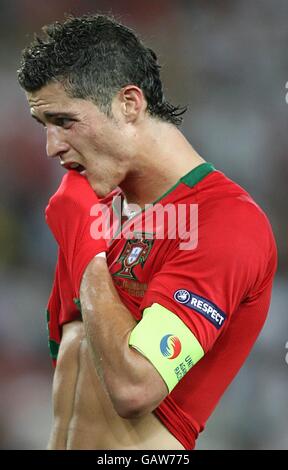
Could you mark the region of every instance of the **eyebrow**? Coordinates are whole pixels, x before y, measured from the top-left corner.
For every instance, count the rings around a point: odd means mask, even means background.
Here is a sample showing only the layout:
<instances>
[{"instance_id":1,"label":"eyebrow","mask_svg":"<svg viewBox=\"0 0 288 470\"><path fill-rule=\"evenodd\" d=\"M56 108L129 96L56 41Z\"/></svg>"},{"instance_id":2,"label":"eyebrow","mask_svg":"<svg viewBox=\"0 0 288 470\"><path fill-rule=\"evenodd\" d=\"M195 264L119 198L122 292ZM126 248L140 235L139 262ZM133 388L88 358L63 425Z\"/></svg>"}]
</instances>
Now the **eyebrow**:
<instances>
[{"instance_id":1,"label":"eyebrow","mask_svg":"<svg viewBox=\"0 0 288 470\"><path fill-rule=\"evenodd\" d=\"M46 118L49 119L57 117L71 118L76 116L72 113L66 112L50 112L46 111L43 113Z\"/></svg>"},{"instance_id":2,"label":"eyebrow","mask_svg":"<svg viewBox=\"0 0 288 470\"><path fill-rule=\"evenodd\" d=\"M72 119L76 117L75 114L71 113L63 112L49 112L47 111L43 113L47 120L50 120L54 118L60 118L58 117L64 118L68 118ZM33 118L39 123L43 125L45 125L41 119L36 116L36 115L31 113L32 118Z\"/></svg>"}]
</instances>

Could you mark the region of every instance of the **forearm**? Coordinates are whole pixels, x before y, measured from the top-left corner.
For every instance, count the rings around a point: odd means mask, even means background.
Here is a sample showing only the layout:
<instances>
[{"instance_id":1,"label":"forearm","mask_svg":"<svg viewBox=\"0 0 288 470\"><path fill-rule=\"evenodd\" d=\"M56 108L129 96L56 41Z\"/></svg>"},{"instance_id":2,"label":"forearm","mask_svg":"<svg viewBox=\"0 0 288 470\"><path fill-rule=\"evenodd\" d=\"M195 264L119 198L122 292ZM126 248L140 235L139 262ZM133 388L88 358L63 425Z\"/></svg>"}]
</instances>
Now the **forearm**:
<instances>
[{"instance_id":1,"label":"forearm","mask_svg":"<svg viewBox=\"0 0 288 470\"><path fill-rule=\"evenodd\" d=\"M50 200L46 210L46 218L63 254L63 259L61 275L69 278L69 284L73 293L73 297L80 297L82 315L86 334L97 371L116 409L121 416L121 403L128 404L136 409L144 408L151 411L161 402L167 393L167 388L159 374L147 359L135 350L130 348L128 343L130 335L136 323L128 309L122 303L114 287L105 259L101 258L95 258L87 265L88 260L107 249L105 239L91 239L91 207L99 202L97 197L86 178L76 172L71 171L64 177L58 190ZM140 407L137 402L142 399Z\"/></svg>"},{"instance_id":2,"label":"forearm","mask_svg":"<svg viewBox=\"0 0 288 470\"><path fill-rule=\"evenodd\" d=\"M94 258L87 268L82 279L80 295L82 314L86 332L97 372L109 394L112 401L117 411L121 414L122 399L125 404L129 395L131 401L141 395L145 403L143 393L147 395L146 402L150 404L151 411L161 402L167 392L165 387L154 368L143 356L129 346L128 342L131 331L136 326L136 322L129 311L122 302L115 288L105 260L101 258ZM156 394L151 392L155 387L155 378L158 389Z\"/></svg>"}]
</instances>

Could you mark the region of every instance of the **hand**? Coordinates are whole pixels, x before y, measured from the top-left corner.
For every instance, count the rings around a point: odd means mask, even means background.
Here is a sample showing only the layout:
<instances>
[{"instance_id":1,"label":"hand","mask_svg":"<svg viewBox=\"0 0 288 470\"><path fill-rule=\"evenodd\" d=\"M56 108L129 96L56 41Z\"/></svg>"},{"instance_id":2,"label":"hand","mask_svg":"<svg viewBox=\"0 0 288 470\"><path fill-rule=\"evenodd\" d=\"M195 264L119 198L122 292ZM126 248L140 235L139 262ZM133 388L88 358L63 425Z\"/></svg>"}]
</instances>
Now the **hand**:
<instances>
[{"instance_id":1,"label":"hand","mask_svg":"<svg viewBox=\"0 0 288 470\"><path fill-rule=\"evenodd\" d=\"M91 209L95 204L99 204L99 199L91 187L86 177L73 170L69 170L64 176L58 189L55 194L51 197L45 212L47 223L51 230L64 256L75 296L79 297L79 291L82 275L87 265L96 254L107 250L107 246L105 240L101 238L97 239L91 238L90 229L92 221L90 214Z\"/></svg>"}]
</instances>

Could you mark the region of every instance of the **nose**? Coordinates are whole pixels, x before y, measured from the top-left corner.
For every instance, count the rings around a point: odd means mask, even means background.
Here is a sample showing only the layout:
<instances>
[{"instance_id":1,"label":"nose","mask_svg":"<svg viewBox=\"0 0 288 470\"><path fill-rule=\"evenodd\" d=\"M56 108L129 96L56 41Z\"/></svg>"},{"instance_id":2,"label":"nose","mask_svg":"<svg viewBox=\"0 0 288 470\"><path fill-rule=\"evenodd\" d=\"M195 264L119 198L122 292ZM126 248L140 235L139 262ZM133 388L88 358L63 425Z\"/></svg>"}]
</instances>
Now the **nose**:
<instances>
[{"instance_id":1,"label":"nose","mask_svg":"<svg viewBox=\"0 0 288 470\"><path fill-rule=\"evenodd\" d=\"M64 153L66 153L69 149L69 145L65 140L63 134L63 129L59 127L47 124L47 133L46 150L47 156L51 158L60 156Z\"/></svg>"}]
</instances>

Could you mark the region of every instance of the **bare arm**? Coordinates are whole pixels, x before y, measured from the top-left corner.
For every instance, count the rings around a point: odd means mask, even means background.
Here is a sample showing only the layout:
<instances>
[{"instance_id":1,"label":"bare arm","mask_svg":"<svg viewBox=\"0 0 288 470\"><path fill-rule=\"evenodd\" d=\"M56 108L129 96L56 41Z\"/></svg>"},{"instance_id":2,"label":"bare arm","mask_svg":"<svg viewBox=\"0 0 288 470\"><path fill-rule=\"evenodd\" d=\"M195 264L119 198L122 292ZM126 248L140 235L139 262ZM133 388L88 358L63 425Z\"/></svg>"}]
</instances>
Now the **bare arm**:
<instances>
[{"instance_id":1,"label":"bare arm","mask_svg":"<svg viewBox=\"0 0 288 470\"><path fill-rule=\"evenodd\" d=\"M118 414L125 418L139 417L153 411L162 401L168 393L166 385L160 375L148 360L128 345L129 336L135 326L136 322L129 311L121 301L115 288L105 259L99 257L92 260L86 269L81 282L80 297L83 320L89 344L97 371L103 383Z\"/></svg>"}]
</instances>

